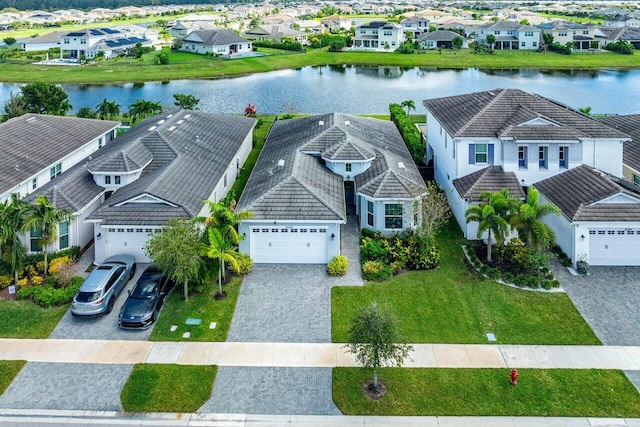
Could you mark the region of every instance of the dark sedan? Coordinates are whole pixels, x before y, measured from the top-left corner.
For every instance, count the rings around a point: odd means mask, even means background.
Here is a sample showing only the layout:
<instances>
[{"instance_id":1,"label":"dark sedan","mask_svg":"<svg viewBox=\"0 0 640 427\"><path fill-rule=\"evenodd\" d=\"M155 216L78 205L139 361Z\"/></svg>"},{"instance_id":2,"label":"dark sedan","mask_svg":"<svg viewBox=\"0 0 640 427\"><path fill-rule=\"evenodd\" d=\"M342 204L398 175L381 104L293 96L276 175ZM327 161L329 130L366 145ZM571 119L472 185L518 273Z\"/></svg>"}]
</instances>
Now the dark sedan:
<instances>
[{"instance_id":1,"label":"dark sedan","mask_svg":"<svg viewBox=\"0 0 640 427\"><path fill-rule=\"evenodd\" d=\"M163 303L175 284L170 280L159 270L154 265L150 265L144 271L134 287L121 310L119 318L119 324L122 329L144 329L148 328L156 321Z\"/></svg>"}]
</instances>

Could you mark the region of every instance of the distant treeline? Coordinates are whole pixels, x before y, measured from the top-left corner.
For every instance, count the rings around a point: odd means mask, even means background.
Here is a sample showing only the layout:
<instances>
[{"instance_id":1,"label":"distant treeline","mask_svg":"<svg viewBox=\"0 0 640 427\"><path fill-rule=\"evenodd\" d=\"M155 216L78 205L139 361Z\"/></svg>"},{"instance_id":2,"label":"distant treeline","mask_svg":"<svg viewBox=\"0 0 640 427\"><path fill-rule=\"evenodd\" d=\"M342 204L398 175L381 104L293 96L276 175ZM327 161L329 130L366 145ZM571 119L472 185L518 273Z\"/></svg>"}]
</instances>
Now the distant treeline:
<instances>
[{"instance_id":1,"label":"distant treeline","mask_svg":"<svg viewBox=\"0 0 640 427\"><path fill-rule=\"evenodd\" d=\"M13 8L24 11L33 10L38 10L51 11L63 9L69 9L90 10L96 8L102 8L115 9L120 7L131 6L139 7L153 5L184 4L211 4L211 0L0 0L0 10L7 8ZM230 0L219 0L218 3L233 3L236 1Z\"/></svg>"}]
</instances>

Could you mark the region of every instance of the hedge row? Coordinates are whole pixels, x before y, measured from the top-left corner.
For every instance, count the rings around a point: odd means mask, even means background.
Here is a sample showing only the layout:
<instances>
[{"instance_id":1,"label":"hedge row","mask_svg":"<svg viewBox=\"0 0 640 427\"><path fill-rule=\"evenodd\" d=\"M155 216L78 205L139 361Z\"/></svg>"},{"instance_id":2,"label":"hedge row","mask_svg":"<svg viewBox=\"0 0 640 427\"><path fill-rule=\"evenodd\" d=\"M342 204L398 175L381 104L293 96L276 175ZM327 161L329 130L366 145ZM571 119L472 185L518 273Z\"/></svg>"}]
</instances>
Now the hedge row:
<instances>
[{"instance_id":1,"label":"hedge row","mask_svg":"<svg viewBox=\"0 0 640 427\"><path fill-rule=\"evenodd\" d=\"M412 157L416 163L422 163L425 153L425 148L423 145L421 135L418 129L408 116L402 107L398 104L393 103L389 105L391 119L396 125Z\"/></svg>"}]
</instances>

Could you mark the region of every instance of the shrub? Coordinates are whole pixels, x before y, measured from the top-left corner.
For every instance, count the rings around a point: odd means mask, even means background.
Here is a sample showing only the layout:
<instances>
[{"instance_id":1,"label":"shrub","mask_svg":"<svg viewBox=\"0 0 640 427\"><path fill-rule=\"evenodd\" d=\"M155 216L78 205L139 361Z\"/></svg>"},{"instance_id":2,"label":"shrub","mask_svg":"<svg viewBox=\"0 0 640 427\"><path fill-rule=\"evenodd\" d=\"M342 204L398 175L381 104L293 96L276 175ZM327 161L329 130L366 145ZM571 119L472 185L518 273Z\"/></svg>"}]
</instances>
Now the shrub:
<instances>
[{"instance_id":1,"label":"shrub","mask_svg":"<svg viewBox=\"0 0 640 427\"><path fill-rule=\"evenodd\" d=\"M35 265L38 272L42 274L43 272L44 274L44 261L37 261Z\"/></svg>"},{"instance_id":2,"label":"shrub","mask_svg":"<svg viewBox=\"0 0 640 427\"><path fill-rule=\"evenodd\" d=\"M49 267L48 272L52 274L55 274L58 270L60 268L66 265L68 265L72 262L68 256L64 256L62 257L56 258L52 260L49 264Z\"/></svg>"},{"instance_id":3,"label":"shrub","mask_svg":"<svg viewBox=\"0 0 640 427\"><path fill-rule=\"evenodd\" d=\"M410 238L409 257L409 262L412 266L414 268L418 270L426 270L435 268L439 265L440 257L439 245L435 242L430 241L426 236L415 234Z\"/></svg>"},{"instance_id":4,"label":"shrub","mask_svg":"<svg viewBox=\"0 0 640 427\"><path fill-rule=\"evenodd\" d=\"M43 307L48 308L52 306L62 305L70 303L84 281L84 277L76 276L71 281L68 286L61 288L55 288L49 285L25 287L19 289L17 295L18 299L31 299L37 304Z\"/></svg>"},{"instance_id":5,"label":"shrub","mask_svg":"<svg viewBox=\"0 0 640 427\"><path fill-rule=\"evenodd\" d=\"M237 258L238 266L238 270L235 272L242 275L248 274L251 270L253 265L253 262L251 258L248 254L243 254L239 253Z\"/></svg>"},{"instance_id":6,"label":"shrub","mask_svg":"<svg viewBox=\"0 0 640 427\"><path fill-rule=\"evenodd\" d=\"M531 267L531 260L524 244L519 238L512 238L500 251L505 268L515 274L519 274L522 273Z\"/></svg>"},{"instance_id":7,"label":"shrub","mask_svg":"<svg viewBox=\"0 0 640 427\"><path fill-rule=\"evenodd\" d=\"M402 107L398 104L393 103L389 105L391 119L396 125L405 143L415 162L418 163L422 162L425 154L425 148L423 145L420 132L408 116Z\"/></svg>"},{"instance_id":8,"label":"shrub","mask_svg":"<svg viewBox=\"0 0 640 427\"><path fill-rule=\"evenodd\" d=\"M551 282L553 288L558 288L562 285L561 284L559 280L554 278Z\"/></svg>"},{"instance_id":9,"label":"shrub","mask_svg":"<svg viewBox=\"0 0 640 427\"><path fill-rule=\"evenodd\" d=\"M24 270L24 274L29 277L32 278L38 275L38 273L36 269L33 265L27 265Z\"/></svg>"},{"instance_id":10,"label":"shrub","mask_svg":"<svg viewBox=\"0 0 640 427\"><path fill-rule=\"evenodd\" d=\"M546 280L542 280L541 285L542 288L548 290L552 289L554 286L553 287L553 282L550 280L544 279Z\"/></svg>"},{"instance_id":11,"label":"shrub","mask_svg":"<svg viewBox=\"0 0 640 427\"><path fill-rule=\"evenodd\" d=\"M385 249L382 238L380 240L376 240L369 238L364 238L361 247L360 256L361 254L361 260L366 261L375 261L386 262L389 255L387 249Z\"/></svg>"},{"instance_id":12,"label":"shrub","mask_svg":"<svg viewBox=\"0 0 640 427\"><path fill-rule=\"evenodd\" d=\"M581 259L576 262L576 269L577 273L581 275L585 275L589 274L589 265L587 261Z\"/></svg>"},{"instance_id":13,"label":"shrub","mask_svg":"<svg viewBox=\"0 0 640 427\"><path fill-rule=\"evenodd\" d=\"M70 263L66 263L59 266L56 270L52 275L55 279L56 285L61 286L67 286L76 273L74 266Z\"/></svg>"},{"instance_id":14,"label":"shrub","mask_svg":"<svg viewBox=\"0 0 640 427\"><path fill-rule=\"evenodd\" d=\"M377 232L364 228L362 229L361 230L361 234L363 238L368 238L373 239L381 236L379 232Z\"/></svg>"},{"instance_id":15,"label":"shrub","mask_svg":"<svg viewBox=\"0 0 640 427\"><path fill-rule=\"evenodd\" d=\"M43 282L43 277L41 276L35 276L31 278L31 284L37 286L41 285Z\"/></svg>"},{"instance_id":16,"label":"shrub","mask_svg":"<svg viewBox=\"0 0 640 427\"><path fill-rule=\"evenodd\" d=\"M526 287L527 285L527 276L523 275L518 275L514 278L513 282L516 286L521 287Z\"/></svg>"},{"instance_id":17,"label":"shrub","mask_svg":"<svg viewBox=\"0 0 640 427\"><path fill-rule=\"evenodd\" d=\"M13 277L9 276L0 276L0 289L3 289L11 285L13 281Z\"/></svg>"},{"instance_id":18,"label":"shrub","mask_svg":"<svg viewBox=\"0 0 640 427\"><path fill-rule=\"evenodd\" d=\"M24 277L26 278L19 279L17 283L20 287L24 287L27 286L28 282L28 278Z\"/></svg>"},{"instance_id":19,"label":"shrub","mask_svg":"<svg viewBox=\"0 0 640 427\"><path fill-rule=\"evenodd\" d=\"M385 265L377 261L367 261L362 265L363 273L363 279L370 281L380 281L388 279L392 275L391 268L387 265Z\"/></svg>"},{"instance_id":20,"label":"shrub","mask_svg":"<svg viewBox=\"0 0 640 427\"><path fill-rule=\"evenodd\" d=\"M253 41L253 46L285 50L294 51L303 51L301 43L291 41L275 42L264 40L259 40L261 41L255 40L257 41Z\"/></svg>"},{"instance_id":21,"label":"shrub","mask_svg":"<svg viewBox=\"0 0 640 427\"><path fill-rule=\"evenodd\" d=\"M486 274L490 279L495 280L496 280L501 277L501 273L499 269L495 268L488 268Z\"/></svg>"},{"instance_id":22,"label":"shrub","mask_svg":"<svg viewBox=\"0 0 640 427\"><path fill-rule=\"evenodd\" d=\"M507 283L513 283L515 276L513 273L509 272L504 272L502 275L502 280Z\"/></svg>"},{"instance_id":23,"label":"shrub","mask_svg":"<svg viewBox=\"0 0 640 427\"><path fill-rule=\"evenodd\" d=\"M346 257L342 255L338 255L334 257L328 264L327 269L329 275L334 276L343 276L347 273L348 261Z\"/></svg>"}]
</instances>

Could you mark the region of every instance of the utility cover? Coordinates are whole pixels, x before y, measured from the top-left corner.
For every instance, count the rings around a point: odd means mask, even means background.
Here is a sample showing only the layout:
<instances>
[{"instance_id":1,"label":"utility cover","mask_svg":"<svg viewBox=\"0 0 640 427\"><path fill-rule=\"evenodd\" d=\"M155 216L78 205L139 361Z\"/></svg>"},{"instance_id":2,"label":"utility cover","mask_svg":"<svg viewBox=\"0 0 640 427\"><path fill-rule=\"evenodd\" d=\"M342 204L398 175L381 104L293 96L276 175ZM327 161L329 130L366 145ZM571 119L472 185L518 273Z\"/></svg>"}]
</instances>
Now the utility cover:
<instances>
[{"instance_id":1,"label":"utility cover","mask_svg":"<svg viewBox=\"0 0 640 427\"><path fill-rule=\"evenodd\" d=\"M202 323L202 319L194 318L187 318L185 323L187 324L185 325L199 325Z\"/></svg>"}]
</instances>

